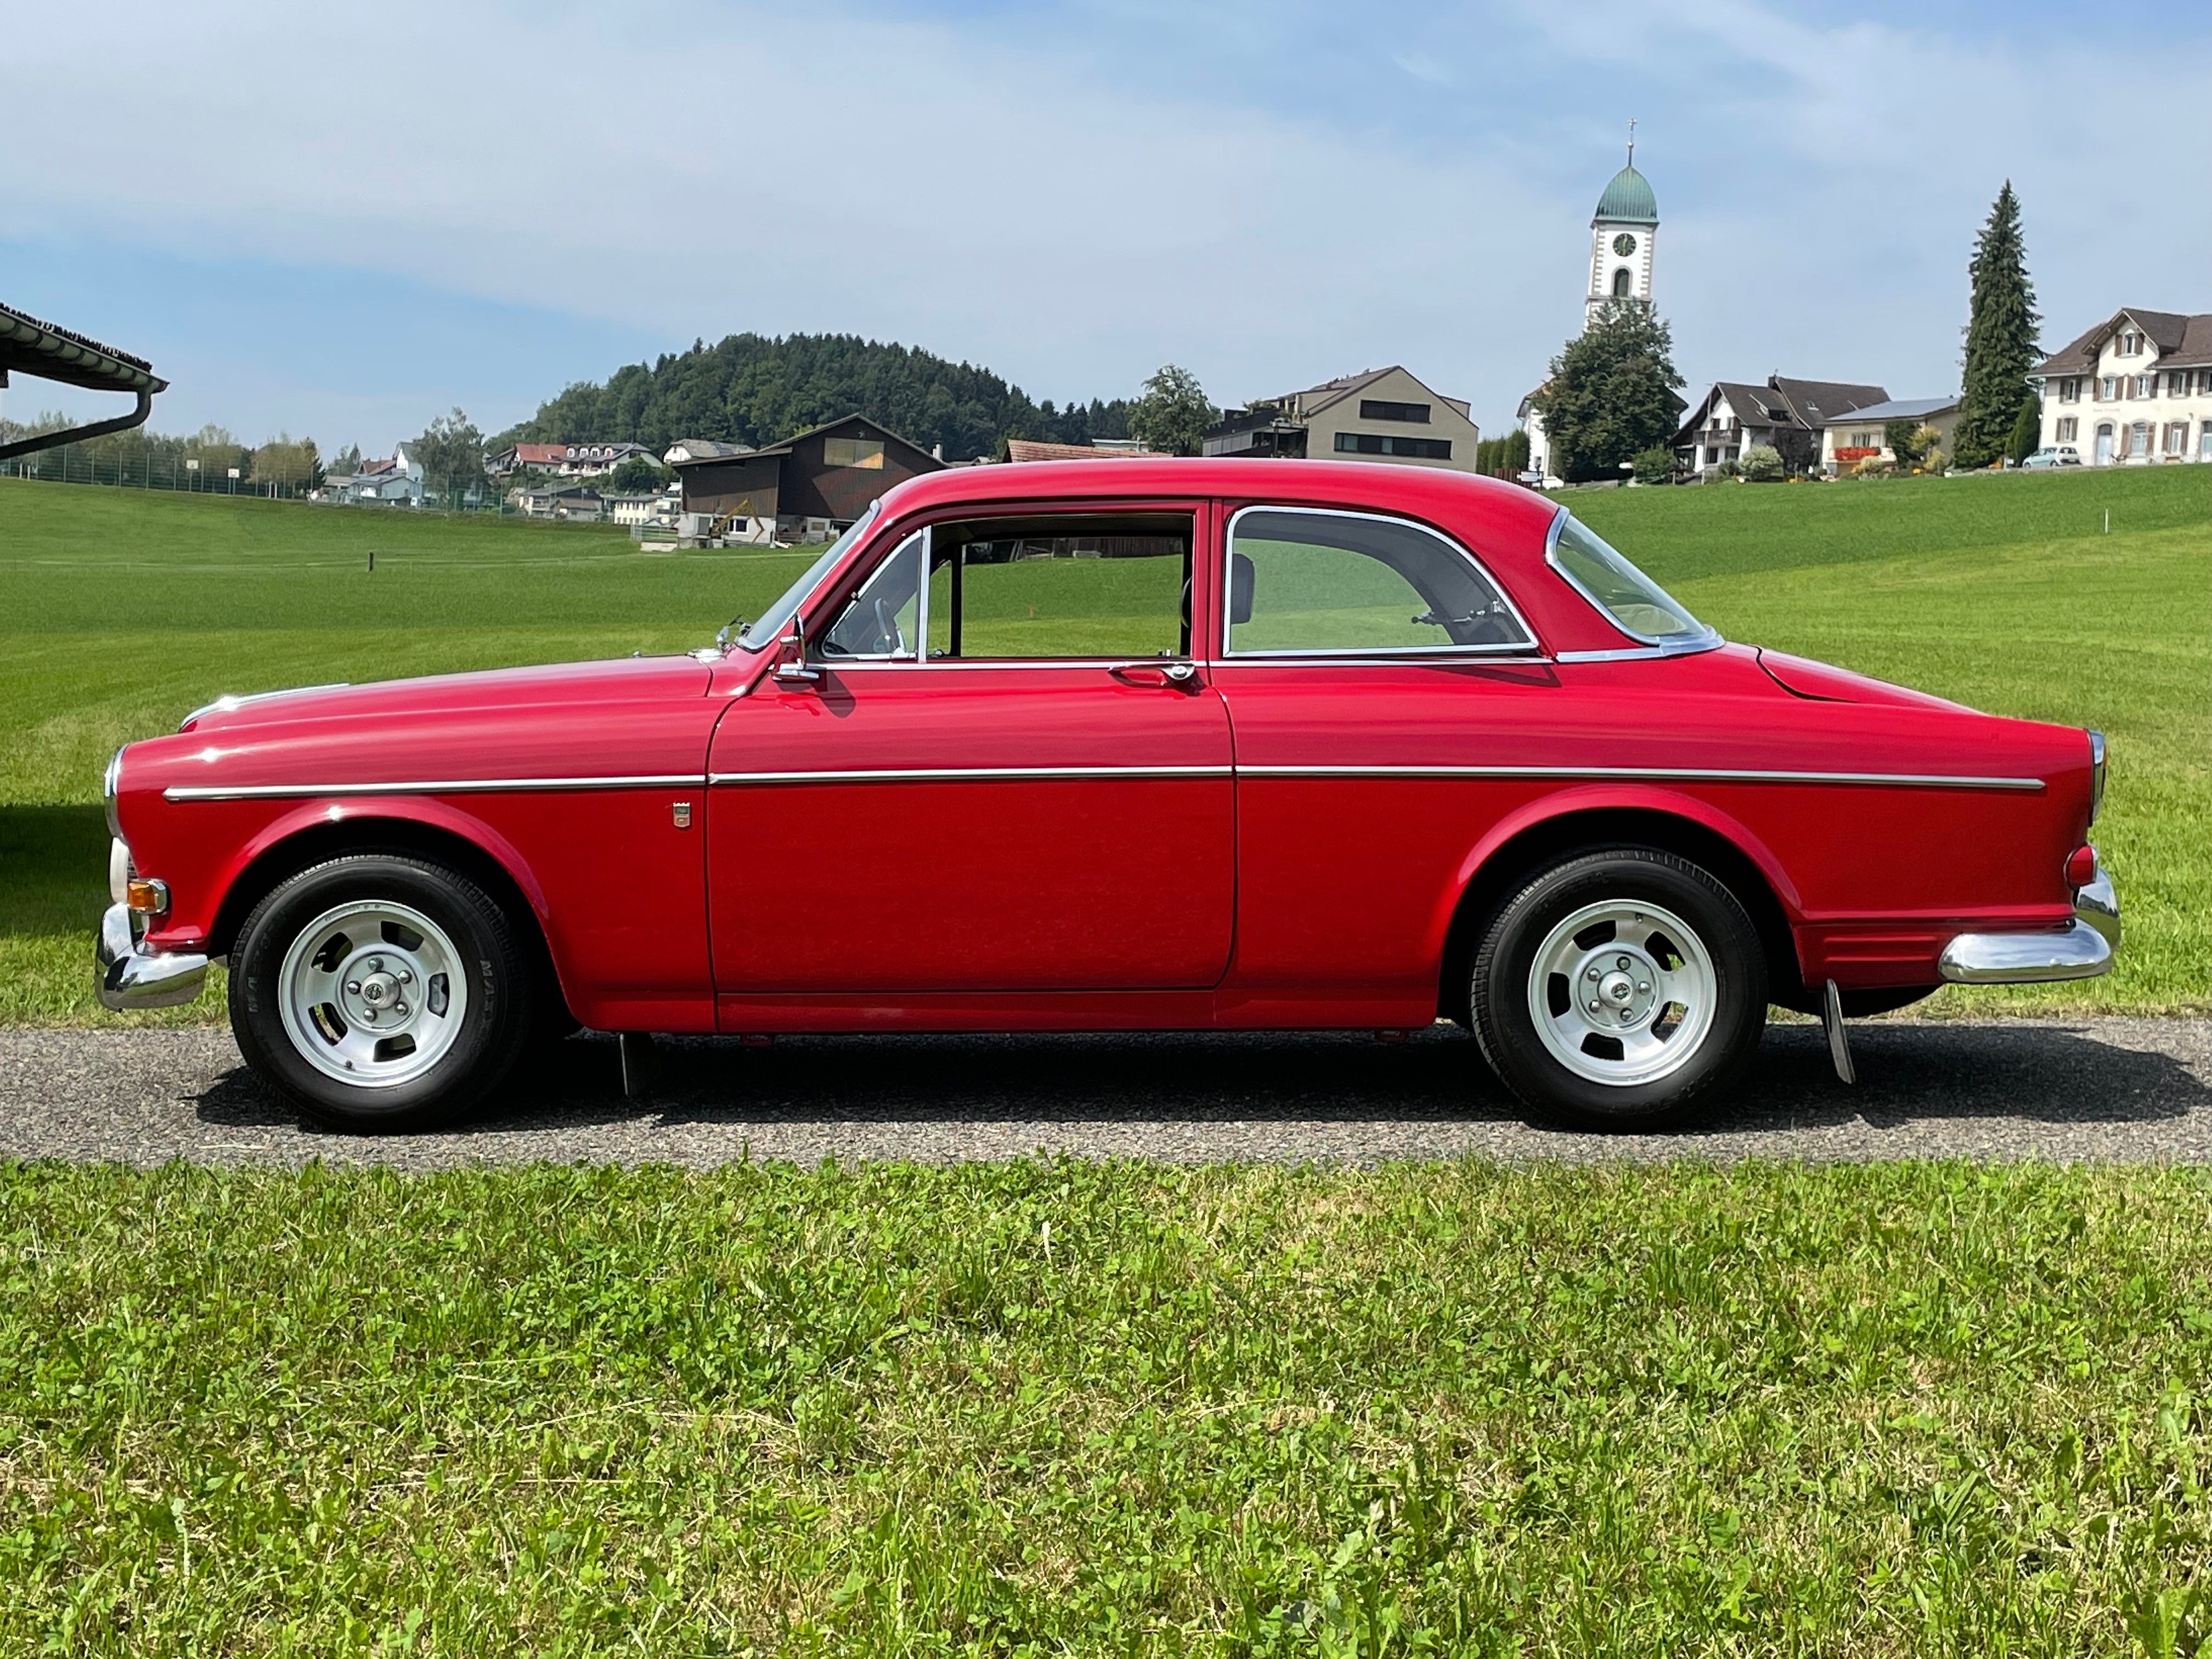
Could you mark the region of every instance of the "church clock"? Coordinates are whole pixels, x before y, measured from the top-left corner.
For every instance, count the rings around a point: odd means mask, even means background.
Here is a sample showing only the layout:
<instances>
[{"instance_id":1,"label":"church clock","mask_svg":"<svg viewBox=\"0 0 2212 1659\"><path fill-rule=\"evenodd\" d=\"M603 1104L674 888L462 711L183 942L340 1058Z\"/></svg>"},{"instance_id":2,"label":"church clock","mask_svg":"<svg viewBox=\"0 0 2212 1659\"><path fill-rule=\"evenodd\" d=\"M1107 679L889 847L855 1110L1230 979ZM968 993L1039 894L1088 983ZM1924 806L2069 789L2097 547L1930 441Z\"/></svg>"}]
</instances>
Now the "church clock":
<instances>
[{"instance_id":1,"label":"church clock","mask_svg":"<svg viewBox=\"0 0 2212 1659\"><path fill-rule=\"evenodd\" d=\"M1638 247L1637 240L1632 234L1623 233L1614 238L1612 245L1613 250L1616 255L1625 258L1633 254Z\"/></svg>"}]
</instances>

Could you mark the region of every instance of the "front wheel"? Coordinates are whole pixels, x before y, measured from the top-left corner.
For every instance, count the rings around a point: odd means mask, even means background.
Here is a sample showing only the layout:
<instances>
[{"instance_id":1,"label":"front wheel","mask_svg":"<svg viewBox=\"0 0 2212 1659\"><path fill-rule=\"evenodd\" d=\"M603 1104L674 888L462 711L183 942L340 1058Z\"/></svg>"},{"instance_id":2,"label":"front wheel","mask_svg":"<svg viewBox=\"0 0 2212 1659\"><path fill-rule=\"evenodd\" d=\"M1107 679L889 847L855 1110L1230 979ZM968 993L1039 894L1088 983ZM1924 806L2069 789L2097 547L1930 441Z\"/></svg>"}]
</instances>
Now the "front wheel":
<instances>
[{"instance_id":1,"label":"front wheel","mask_svg":"<svg viewBox=\"0 0 2212 1659\"><path fill-rule=\"evenodd\" d=\"M313 1119L331 1127L372 1130L404 1128L481 1099L511 1072L531 1030L529 963L501 908L471 880L442 866L398 854L361 854L334 859L291 878L263 899L246 921L233 952L228 1006L234 1033L250 1068Z\"/></svg>"},{"instance_id":2,"label":"front wheel","mask_svg":"<svg viewBox=\"0 0 2212 1659\"><path fill-rule=\"evenodd\" d=\"M1475 956L1471 996L1474 1026L1483 1053L1503 1081L1531 1106L1589 1127L1644 1128L1679 1116L1729 1083L1760 1040L1766 999L1766 968L1756 929L1733 893L1703 868L1654 848L1618 848L1575 854L1535 874L1498 911Z\"/></svg>"}]
</instances>

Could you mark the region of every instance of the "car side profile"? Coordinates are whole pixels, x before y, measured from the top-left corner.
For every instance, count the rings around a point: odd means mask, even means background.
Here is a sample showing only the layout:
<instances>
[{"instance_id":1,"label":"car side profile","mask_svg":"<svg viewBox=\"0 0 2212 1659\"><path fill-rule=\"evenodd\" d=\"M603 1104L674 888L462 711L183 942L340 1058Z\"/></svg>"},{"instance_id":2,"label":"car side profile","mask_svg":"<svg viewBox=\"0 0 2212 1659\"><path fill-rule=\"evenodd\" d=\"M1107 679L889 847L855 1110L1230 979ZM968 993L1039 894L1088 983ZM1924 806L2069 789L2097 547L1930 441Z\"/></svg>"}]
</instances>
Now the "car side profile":
<instances>
[{"instance_id":1,"label":"car side profile","mask_svg":"<svg viewBox=\"0 0 2212 1659\"><path fill-rule=\"evenodd\" d=\"M1556 501L1511 485L1438 470L1331 462L1157 459L957 469L888 491L758 619L696 653L225 698L118 754L107 774L115 900L100 932L100 996L110 1008L165 1006L198 994L210 961L228 962L231 1024L249 1066L310 1116L334 1125L391 1128L490 1097L528 1048L582 1026L621 1033L1376 1029L1464 1024L1492 1071L1527 1103L1583 1123L1647 1126L1715 1097L1742 1068L1772 1004L1841 1018L1905 1006L1942 985L2083 977L2106 972L2118 937L2118 902L2087 839L2104 782L2103 739L2083 730L1996 717L1800 659L1724 641Z\"/></svg>"},{"instance_id":2,"label":"car side profile","mask_svg":"<svg viewBox=\"0 0 2212 1659\"><path fill-rule=\"evenodd\" d=\"M2083 465L2077 447L2070 446L2048 446L2037 449L2020 462L2021 470L2046 470Z\"/></svg>"}]
</instances>

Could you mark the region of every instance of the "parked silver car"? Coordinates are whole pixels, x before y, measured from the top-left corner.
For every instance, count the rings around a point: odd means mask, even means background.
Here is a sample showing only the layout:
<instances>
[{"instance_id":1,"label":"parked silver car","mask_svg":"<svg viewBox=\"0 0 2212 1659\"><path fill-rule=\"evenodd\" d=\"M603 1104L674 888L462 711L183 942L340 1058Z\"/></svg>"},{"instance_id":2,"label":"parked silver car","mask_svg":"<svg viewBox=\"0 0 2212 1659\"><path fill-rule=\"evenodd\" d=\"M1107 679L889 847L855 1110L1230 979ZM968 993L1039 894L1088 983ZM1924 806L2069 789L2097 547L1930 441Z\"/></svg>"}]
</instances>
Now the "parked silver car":
<instances>
[{"instance_id":1,"label":"parked silver car","mask_svg":"<svg viewBox=\"0 0 2212 1659\"><path fill-rule=\"evenodd\" d=\"M2046 470L2081 465L2083 463L2077 448L2072 446L2055 446L2039 448L2019 464L2021 470Z\"/></svg>"}]
</instances>

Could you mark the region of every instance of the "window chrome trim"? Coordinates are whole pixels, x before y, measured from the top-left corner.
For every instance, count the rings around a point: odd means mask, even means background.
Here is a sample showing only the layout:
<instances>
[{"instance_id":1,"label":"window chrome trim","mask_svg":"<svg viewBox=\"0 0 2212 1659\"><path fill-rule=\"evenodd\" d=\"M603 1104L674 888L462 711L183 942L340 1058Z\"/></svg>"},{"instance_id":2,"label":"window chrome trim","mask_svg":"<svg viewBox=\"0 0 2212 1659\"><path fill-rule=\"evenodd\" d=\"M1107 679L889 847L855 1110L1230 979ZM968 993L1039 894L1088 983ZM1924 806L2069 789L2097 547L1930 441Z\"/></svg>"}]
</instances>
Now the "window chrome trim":
<instances>
[{"instance_id":1,"label":"window chrome trim","mask_svg":"<svg viewBox=\"0 0 2212 1659\"><path fill-rule=\"evenodd\" d=\"M844 769L817 770L716 773L709 775L709 787L824 783L863 783L927 781L1045 781L1161 778L1230 778L1237 769L1228 764L1212 765L928 768L918 769Z\"/></svg>"},{"instance_id":2,"label":"window chrome trim","mask_svg":"<svg viewBox=\"0 0 2212 1659\"><path fill-rule=\"evenodd\" d=\"M569 792L595 790L700 787L707 781L702 772L677 775L647 775L571 777L471 779L358 783L180 786L164 788L163 799L175 802L242 799L533 792Z\"/></svg>"},{"instance_id":3,"label":"window chrome trim","mask_svg":"<svg viewBox=\"0 0 2212 1659\"><path fill-rule=\"evenodd\" d=\"M2040 792L2046 787L2040 778L1974 775L1936 775L1722 769L1620 767L1431 765L1243 765L1237 768L1240 777L1395 777L1499 780L1576 779L1832 786L1862 786Z\"/></svg>"},{"instance_id":4,"label":"window chrome trim","mask_svg":"<svg viewBox=\"0 0 2212 1659\"><path fill-rule=\"evenodd\" d=\"M1540 637L1516 603L1508 588L1469 548L1437 528L1401 514L1304 506L1253 503L1231 513L1224 530L1220 592L1220 649L1223 661L1267 659L1298 663L1349 657L1381 658L1393 661L1419 660L1441 655L1487 657L1509 653L1524 657L1540 649ZM1238 651L1231 647L1231 589L1237 524L1247 514L1267 512L1365 520L1408 527L1431 537L1468 562L1492 591L1524 636L1522 641L1490 647L1459 645Z\"/></svg>"},{"instance_id":5,"label":"window chrome trim","mask_svg":"<svg viewBox=\"0 0 2212 1659\"><path fill-rule=\"evenodd\" d=\"M1726 642L1717 629L1699 621L1703 634L1689 636L1656 636L1639 633L1623 623L1565 566L1557 555L1557 544L1571 514L1565 506L1559 507L1546 534L1544 561L1615 631L1640 643L1647 651L1638 654L1678 655L1696 653L1717 648ZM1561 653L1559 659L1563 661L1609 660L1614 653L1599 653L1585 654Z\"/></svg>"}]
</instances>

